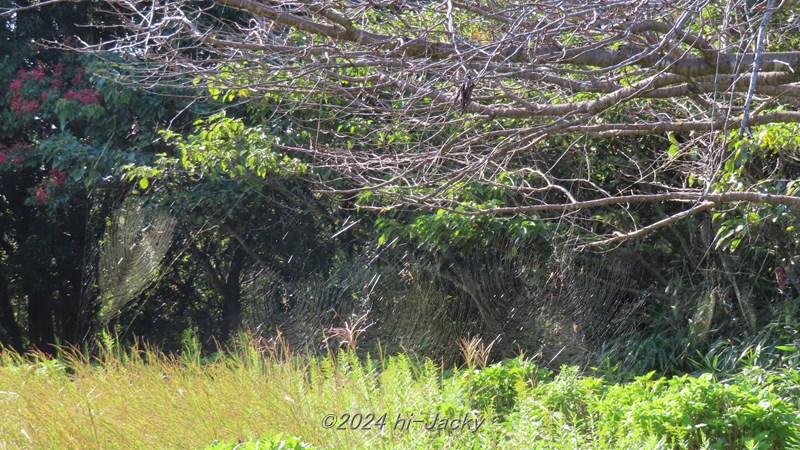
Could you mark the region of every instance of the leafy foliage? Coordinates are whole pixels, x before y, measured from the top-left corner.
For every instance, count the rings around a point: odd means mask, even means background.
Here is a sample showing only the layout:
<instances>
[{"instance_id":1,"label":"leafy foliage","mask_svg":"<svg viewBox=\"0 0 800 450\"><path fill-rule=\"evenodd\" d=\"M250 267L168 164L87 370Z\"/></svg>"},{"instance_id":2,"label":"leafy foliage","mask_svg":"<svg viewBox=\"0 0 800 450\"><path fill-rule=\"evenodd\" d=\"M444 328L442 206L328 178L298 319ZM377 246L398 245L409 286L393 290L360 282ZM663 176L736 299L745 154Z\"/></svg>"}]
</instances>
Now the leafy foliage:
<instances>
[{"instance_id":1,"label":"leafy foliage","mask_svg":"<svg viewBox=\"0 0 800 450\"><path fill-rule=\"evenodd\" d=\"M517 358L499 362L480 370L475 370L474 374L465 373L464 377L468 380L472 398L471 407L482 411L493 409L502 417L515 409L518 394L547 381L552 372L547 369L536 366L532 361L521 358Z\"/></svg>"},{"instance_id":2,"label":"leafy foliage","mask_svg":"<svg viewBox=\"0 0 800 450\"><path fill-rule=\"evenodd\" d=\"M314 447L294 437L279 434L262 438L254 441L242 442L235 441L214 443L204 448L206 450L296 450L313 449Z\"/></svg>"}]
</instances>

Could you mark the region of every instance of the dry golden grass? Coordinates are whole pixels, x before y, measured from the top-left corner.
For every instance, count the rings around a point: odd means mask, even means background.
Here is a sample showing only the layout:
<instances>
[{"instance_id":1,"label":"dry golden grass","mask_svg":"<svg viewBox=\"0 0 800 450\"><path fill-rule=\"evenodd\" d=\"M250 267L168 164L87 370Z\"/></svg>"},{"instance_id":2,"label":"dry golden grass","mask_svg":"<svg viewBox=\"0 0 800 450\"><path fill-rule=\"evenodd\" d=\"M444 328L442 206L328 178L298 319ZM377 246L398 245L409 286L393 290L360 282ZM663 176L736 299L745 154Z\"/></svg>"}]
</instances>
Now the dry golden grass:
<instances>
[{"instance_id":1,"label":"dry golden grass","mask_svg":"<svg viewBox=\"0 0 800 450\"><path fill-rule=\"evenodd\" d=\"M261 353L258 346L249 346L223 358L201 362L197 356L167 357L155 351L138 348L123 353L109 352L91 361L76 353L65 353L58 362L39 355L18 356L8 352L0 355L0 448L69 448L73 449L156 448L201 448L217 440L250 440L277 433L299 436L305 442L328 448L415 448L429 446L432 436L426 436L423 429L410 432L393 430L393 422L380 430L339 431L325 429L320 423L325 414L388 413L392 421L398 413L435 414L433 407L448 391L437 366L418 369L404 357L392 358L387 367L379 368L346 352L316 360L283 357Z\"/></svg>"},{"instance_id":2,"label":"dry golden grass","mask_svg":"<svg viewBox=\"0 0 800 450\"><path fill-rule=\"evenodd\" d=\"M601 378L582 376L576 367L565 367L555 376L522 357L478 368L448 371L430 361L412 362L406 355L376 360L358 358L354 352L344 351L321 358L295 357L280 339L254 341L212 361L201 360L197 345L190 342L181 356L169 357L151 349L138 347L122 352L109 347L92 360L76 352L65 352L57 359L0 351L0 449L200 449L220 440L213 450L230 450L238 440L249 442L240 449L273 448L265 438L290 435L319 448L358 449L500 448L505 449L613 449L744 448L800 448L800 415L796 393L800 376L796 369L770 372L755 368L720 383L710 375L657 379L651 374L628 383L610 384ZM325 415L362 414L387 415L383 428L338 430L322 426ZM423 423L397 428L397 417L427 421L438 415L444 418L484 419L479 430L426 430ZM484 365L488 347L476 339L461 341L474 366ZM686 426L686 417L703 426Z\"/></svg>"}]
</instances>

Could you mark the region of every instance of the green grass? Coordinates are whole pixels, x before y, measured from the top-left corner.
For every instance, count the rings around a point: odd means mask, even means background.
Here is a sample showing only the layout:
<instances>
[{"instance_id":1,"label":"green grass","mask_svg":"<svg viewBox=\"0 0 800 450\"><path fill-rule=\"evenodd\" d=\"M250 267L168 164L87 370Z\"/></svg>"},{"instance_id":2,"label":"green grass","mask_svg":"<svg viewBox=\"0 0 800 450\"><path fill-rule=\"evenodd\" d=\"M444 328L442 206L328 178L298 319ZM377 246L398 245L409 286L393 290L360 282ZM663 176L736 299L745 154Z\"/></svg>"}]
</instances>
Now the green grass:
<instances>
[{"instance_id":1,"label":"green grass","mask_svg":"<svg viewBox=\"0 0 800 450\"><path fill-rule=\"evenodd\" d=\"M91 360L77 353L65 353L55 360L36 355L23 357L6 352L0 355L0 448L56 448L60 449L171 448L245 449L356 448L508 448L574 449L639 448L797 448L800 425L798 406L800 375L795 369L769 371L753 368L721 380L709 374L668 378L643 376L626 383L613 383L598 377L580 375L576 367L565 367L555 374L526 359L513 359L481 369L445 370L431 361L415 362L403 355L381 359L362 359L345 352L316 360L261 352L252 345L213 360L203 360L191 348L181 357L169 357L152 350L107 351ZM468 420L468 427L455 430L426 429L426 423L399 422L407 418L429 422L438 414L439 418ZM327 414L333 414L334 430L322 426ZM350 415L344 430L335 429L346 414ZM367 414L375 414L366 430Z\"/></svg>"}]
</instances>

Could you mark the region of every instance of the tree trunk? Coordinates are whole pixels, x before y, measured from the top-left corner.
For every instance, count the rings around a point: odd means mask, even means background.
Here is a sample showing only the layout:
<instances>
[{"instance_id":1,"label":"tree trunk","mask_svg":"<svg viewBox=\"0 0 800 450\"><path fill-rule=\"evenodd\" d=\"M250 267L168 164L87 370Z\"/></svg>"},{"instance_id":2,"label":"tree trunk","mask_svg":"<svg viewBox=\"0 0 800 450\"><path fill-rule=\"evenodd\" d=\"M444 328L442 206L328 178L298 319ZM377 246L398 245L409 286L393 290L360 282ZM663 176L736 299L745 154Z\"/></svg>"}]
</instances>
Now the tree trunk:
<instances>
[{"instance_id":1,"label":"tree trunk","mask_svg":"<svg viewBox=\"0 0 800 450\"><path fill-rule=\"evenodd\" d=\"M74 257L79 257L85 254L86 231L88 226L84 212L85 205L76 206L77 212L66 218L67 225L71 238L72 251L58 256L57 263L59 278L58 315L60 320L59 334L63 344L80 344L88 335L89 322L87 318L90 306L81 295L84 281L84 261L75 261Z\"/></svg>"},{"instance_id":2,"label":"tree trunk","mask_svg":"<svg viewBox=\"0 0 800 450\"><path fill-rule=\"evenodd\" d=\"M22 342L22 335L18 324L15 317L6 279L0 275L0 344L11 348L18 352L23 351Z\"/></svg>"},{"instance_id":3,"label":"tree trunk","mask_svg":"<svg viewBox=\"0 0 800 450\"><path fill-rule=\"evenodd\" d=\"M47 353L54 353L52 346L55 342L52 301L52 292L39 286L28 286L26 292L28 299L28 327L30 344L32 349L38 350Z\"/></svg>"},{"instance_id":4,"label":"tree trunk","mask_svg":"<svg viewBox=\"0 0 800 450\"><path fill-rule=\"evenodd\" d=\"M242 317L241 292L241 275L244 264L245 252L240 244L238 245L232 257L230 268L223 291L223 323L222 338L223 342L227 342L241 327Z\"/></svg>"}]
</instances>

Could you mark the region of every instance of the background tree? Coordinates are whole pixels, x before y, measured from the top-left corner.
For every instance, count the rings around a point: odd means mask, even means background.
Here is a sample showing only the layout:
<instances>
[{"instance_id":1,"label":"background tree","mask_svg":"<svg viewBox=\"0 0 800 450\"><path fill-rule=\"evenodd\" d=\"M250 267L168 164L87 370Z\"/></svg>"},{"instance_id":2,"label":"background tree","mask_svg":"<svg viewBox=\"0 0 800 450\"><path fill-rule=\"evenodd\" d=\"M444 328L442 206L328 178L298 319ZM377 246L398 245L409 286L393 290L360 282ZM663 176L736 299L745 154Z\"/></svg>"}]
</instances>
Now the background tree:
<instances>
[{"instance_id":1,"label":"background tree","mask_svg":"<svg viewBox=\"0 0 800 450\"><path fill-rule=\"evenodd\" d=\"M455 337L484 332L499 357L520 348L541 353L554 365L563 356L611 355L642 370L686 368L689 355L720 348L714 343L776 334L787 340L798 311L789 288L800 283L796 260L797 95L800 60L796 11L781 2L628 1L610 2L360 2L338 1L256 2L244 0L153 3L110 0L93 4L105 33L76 44L50 39L48 44L106 59L98 68L97 84L118 78L137 90L187 94L195 111L225 110L225 114L197 121L193 130L175 127L147 142L169 143L157 157L133 158L123 166L126 180L178 214L181 249L172 248L165 278L153 290L157 301L144 304L138 330L171 321L185 310L212 335L229 336L244 319L249 288L259 272L295 293L291 317L255 323L287 328L310 348L331 317L371 317L374 322L362 338L400 336L415 328L431 344L418 347L437 352ZM9 94L10 108L31 109L33 96ZM186 297L165 316L155 311L177 292ZM20 5L4 17L33 13L40 6ZM301 247L319 259L295 260ZM278 233L292 238L274 245ZM389 345L407 348L401 338Z\"/></svg>"},{"instance_id":2,"label":"background tree","mask_svg":"<svg viewBox=\"0 0 800 450\"><path fill-rule=\"evenodd\" d=\"M339 120L350 127L321 127L314 121L294 121L293 128L308 132L308 141L292 150L312 154L320 164L340 169L363 189L378 190L393 204L413 204L430 208L460 209L467 214L543 213L585 223L575 211L613 205L620 210L633 203L669 202L685 205L654 224L633 220L618 226L621 236L605 234L604 244L637 237L691 215L734 202L797 205L790 191L760 180L731 188L730 177L737 158L730 142L737 128L748 138L757 126L799 122L795 98L800 53L793 51L798 39L793 10L778 2L754 4L739 0L719 4L695 0L602 3L574 1L481 4L460 2L385 4L371 2L299 1L291 4L228 0L209 8L193 2L173 2L156 9L139 2L105 1L109 11L124 17L124 39L90 45L87 49L136 49L148 56L139 80L184 85L190 80L211 86L210 94L248 97L253 91L273 97L277 112L290 116L299 111L316 111L320 120ZM598 184L590 138L599 138L630 162L632 172L616 171L617 185L611 192ZM455 190L473 182L497 184L517 198L517 202L500 206L480 205L452 195ZM650 148L625 154L615 142L630 143L630 136L661 134L667 151ZM562 159L540 158L541 153L565 140L571 141ZM364 134L357 123L369 124L373 131ZM288 99L278 97L288 92L298 94Z\"/></svg>"},{"instance_id":3,"label":"background tree","mask_svg":"<svg viewBox=\"0 0 800 450\"><path fill-rule=\"evenodd\" d=\"M209 304L199 313L216 317L215 326L207 327L200 333L206 342L215 338L224 343L246 324L254 327L271 327L276 324L252 323L253 311L247 311L245 295L254 285L267 284L277 293L257 299L258 307L266 311L288 308L294 285L313 274L325 276L338 250L329 237L340 222L328 199L313 195L304 175L309 169L302 161L287 156L274 148L276 137L270 133L270 123L253 125L226 116L235 112L233 108L228 112L197 120L193 131L182 135L170 132L164 136L172 151L159 157L149 165L130 165L127 177L154 183L151 197L168 206L181 223L181 239L175 250L190 256L177 264L190 266L197 277L193 290ZM143 323L136 329L145 332L147 325ZM168 302L169 298L159 298L155 303ZM175 293L164 292L167 297Z\"/></svg>"},{"instance_id":4,"label":"background tree","mask_svg":"<svg viewBox=\"0 0 800 450\"><path fill-rule=\"evenodd\" d=\"M95 280L97 251L107 217L131 191L132 184L122 179L121 167L126 163L148 161L159 148L156 131L163 126L180 125L174 114L187 106L183 100L138 92L112 82L108 78L119 74L111 61L100 62L96 57L43 48L41 42L64 42L112 38L112 31L81 27L76 21L91 24L102 24L109 17L87 4L60 4L42 11L23 9L13 14L3 14L0 35L3 58L0 81L4 88L0 104L0 218L3 224L0 251L0 311L2 343L21 350L28 345L48 352L56 342L78 344L86 341L97 327L98 298Z\"/></svg>"}]
</instances>

